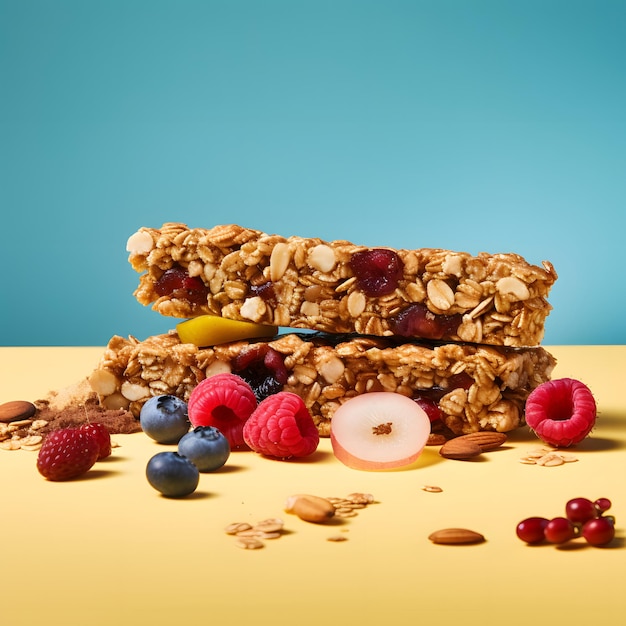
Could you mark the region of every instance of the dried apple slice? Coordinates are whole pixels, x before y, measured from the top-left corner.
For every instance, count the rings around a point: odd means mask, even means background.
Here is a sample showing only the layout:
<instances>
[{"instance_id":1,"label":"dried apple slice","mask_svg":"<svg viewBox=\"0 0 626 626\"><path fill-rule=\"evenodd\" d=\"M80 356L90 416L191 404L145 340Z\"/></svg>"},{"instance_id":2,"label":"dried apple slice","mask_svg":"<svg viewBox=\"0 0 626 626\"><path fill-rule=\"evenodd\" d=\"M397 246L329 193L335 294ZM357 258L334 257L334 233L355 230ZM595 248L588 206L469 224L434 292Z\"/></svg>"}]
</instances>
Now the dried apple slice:
<instances>
[{"instance_id":1,"label":"dried apple slice","mask_svg":"<svg viewBox=\"0 0 626 626\"><path fill-rule=\"evenodd\" d=\"M354 469L369 470L393 469L408 466L417 460L425 446L431 429L430 421L425 411L413 400L400 394L389 392L371 392L349 399L336 410L331 420L330 438L334 454L342 463Z\"/></svg>"},{"instance_id":2,"label":"dried apple slice","mask_svg":"<svg viewBox=\"0 0 626 626\"><path fill-rule=\"evenodd\" d=\"M210 346L240 340L257 338L272 337L277 333L277 327L249 322L228 319L213 315L203 315L180 323L175 327L182 343L191 343L200 347Z\"/></svg>"}]
</instances>

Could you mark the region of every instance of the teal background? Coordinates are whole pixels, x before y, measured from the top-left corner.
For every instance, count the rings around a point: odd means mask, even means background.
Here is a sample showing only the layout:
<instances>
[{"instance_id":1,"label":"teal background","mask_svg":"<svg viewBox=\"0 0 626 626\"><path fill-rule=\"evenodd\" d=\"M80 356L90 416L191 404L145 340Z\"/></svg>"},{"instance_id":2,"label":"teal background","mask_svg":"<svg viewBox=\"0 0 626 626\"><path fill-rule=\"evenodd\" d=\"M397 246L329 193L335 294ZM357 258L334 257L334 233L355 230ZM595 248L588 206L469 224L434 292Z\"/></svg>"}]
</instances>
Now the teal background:
<instances>
[{"instance_id":1,"label":"teal background","mask_svg":"<svg viewBox=\"0 0 626 626\"><path fill-rule=\"evenodd\" d=\"M104 345L113 334L145 336L166 330L175 324L138 304L132 295L138 277L127 263L126 240L137 228L176 220L203 227L232 222L274 233L351 240L356 243L400 247L441 247L472 252L518 252L534 263L552 260L560 276L550 296L554 309L547 322L545 344L626 344L623 223L626 182L626 3L612 0L490 0L143 1L0 0L0 268L0 345Z\"/></svg>"}]
</instances>

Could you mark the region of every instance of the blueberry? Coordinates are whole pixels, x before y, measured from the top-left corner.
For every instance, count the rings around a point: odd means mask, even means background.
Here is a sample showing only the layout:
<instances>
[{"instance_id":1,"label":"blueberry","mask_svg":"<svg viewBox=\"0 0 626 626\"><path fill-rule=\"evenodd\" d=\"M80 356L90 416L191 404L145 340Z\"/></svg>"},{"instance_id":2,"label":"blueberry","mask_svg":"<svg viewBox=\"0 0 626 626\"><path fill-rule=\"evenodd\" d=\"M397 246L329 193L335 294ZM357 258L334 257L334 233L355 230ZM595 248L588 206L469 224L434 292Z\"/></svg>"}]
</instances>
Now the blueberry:
<instances>
[{"instance_id":1,"label":"blueberry","mask_svg":"<svg viewBox=\"0 0 626 626\"><path fill-rule=\"evenodd\" d=\"M210 472L218 469L224 465L229 457L230 453L230 446L228 441L221 431L214 427L210 426L198 426L193 430L184 435L179 442L178 447L178 452L189 459L198 468L200 472Z\"/></svg>"},{"instance_id":2,"label":"blueberry","mask_svg":"<svg viewBox=\"0 0 626 626\"><path fill-rule=\"evenodd\" d=\"M142 407L140 414L140 424L143 431L151 438L159 443L168 444L176 443L189 431L190 425L187 409L187 405L183 400L171 395L161 395L150 398Z\"/></svg>"},{"instance_id":3,"label":"blueberry","mask_svg":"<svg viewBox=\"0 0 626 626\"><path fill-rule=\"evenodd\" d=\"M197 467L188 459L173 451L159 452L149 460L146 469L146 476L148 481L154 488L165 496L174 498L187 496L195 491L199 482L199 472Z\"/></svg>"}]
</instances>

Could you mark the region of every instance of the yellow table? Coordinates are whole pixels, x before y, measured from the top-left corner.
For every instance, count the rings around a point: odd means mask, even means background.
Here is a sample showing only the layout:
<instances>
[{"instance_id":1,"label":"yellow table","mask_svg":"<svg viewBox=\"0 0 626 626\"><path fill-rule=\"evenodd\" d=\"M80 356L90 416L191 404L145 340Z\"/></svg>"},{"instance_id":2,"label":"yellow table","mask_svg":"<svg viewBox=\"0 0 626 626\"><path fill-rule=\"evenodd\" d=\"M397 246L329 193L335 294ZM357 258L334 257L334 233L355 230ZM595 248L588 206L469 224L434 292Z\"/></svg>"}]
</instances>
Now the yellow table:
<instances>
[{"instance_id":1,"label":"yellow table","mask_svg":"<svg viewBox=\"0 0 626 626\"><path fill-rule=\"evenodd\" d=\"M600 418L592 436L575 449L580 461L552 468L521 464L518 459L540 443L525 427L512 434L506 448L470 462L444 460L428 447L412 469L379 473L351 470L333 458L329 440L323 440L313 459L299 462L269 461L250 452L233 453L223 471L202 475L197 493L184 500L163 499L145 480L145 463L158 451L175 448L156 444L142 434L113 437L119 445L110 459L96 465L83 479L65 483L46 482L35 469L36 452L0 450L0 485L2 496L2 574L0 622L9 626L41 624L64 625L143 624L368 624L473 623L518 625L595 623L626 612L625 578L626 479L626 346L548 347L559 361L554 377L576 377L590 386L599 402ZM32 400L88 376L103 348L0 348L0 402L18 399ZM528 547L515 537L516 522L531 515L561 516L567 499L577 496L612 499L618 535L610 548L594 548L579 540L565 547ZM378 502L336 525L312 525L282 511L284 499L298 491L332 497L361 491L372 493ZM286 521L285 534L259 550L240 550L222 529L233 521L257 521L278 515ZM434 545L427 538L431 531L457 525L484 533L487 543L463 547ZM422 485L438 485L442 493L423 492ZM349 540L338 543L326 539L341 532Z\"/></svg>"}]
</instances>

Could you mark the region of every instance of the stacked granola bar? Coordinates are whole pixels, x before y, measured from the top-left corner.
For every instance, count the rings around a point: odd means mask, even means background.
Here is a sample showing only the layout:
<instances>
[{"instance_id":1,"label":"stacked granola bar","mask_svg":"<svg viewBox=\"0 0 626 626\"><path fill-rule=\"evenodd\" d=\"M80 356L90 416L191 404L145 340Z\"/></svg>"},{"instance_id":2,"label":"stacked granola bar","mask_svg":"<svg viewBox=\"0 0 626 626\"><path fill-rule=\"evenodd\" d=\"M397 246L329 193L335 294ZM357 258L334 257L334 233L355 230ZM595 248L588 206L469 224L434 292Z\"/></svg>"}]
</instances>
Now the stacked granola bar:
<instances>
[{"instance_id":1,"label":"stacked granola bar","mask_svg":"<svg viewBox=\"0 0 626 626\"><path fill-rule=\"evenodd\" d=\"M550 262L535 267L516 254L477 255L434 249L400 250L359 246L345 241L326 242L319 239L270 235L233 224L198 230L179 223L166 223L161 229L141 228L128 239L129 262L142 275L135 295L139 302L175 319L207 315L279 326L285 331L270 340L238 341L209 347L182 343L175 331L143 340L113 336L90 383L105 408L127 408L138 416L142 405L150 396L169 393L185 398L203 378L222 371L240 372L250 365L250 352L279 354L283 372L275 374L282 388L299 394L306 402L322 435L327 435L334 410L352 396L373 391L391 391L436 402L444 425L456 434L485 430L510 431L523 423L523 406L528 395L537 385L549 379L556 361L540 344L550 307L546 297L557 276Z\"/></svg>"}]
</instances>

